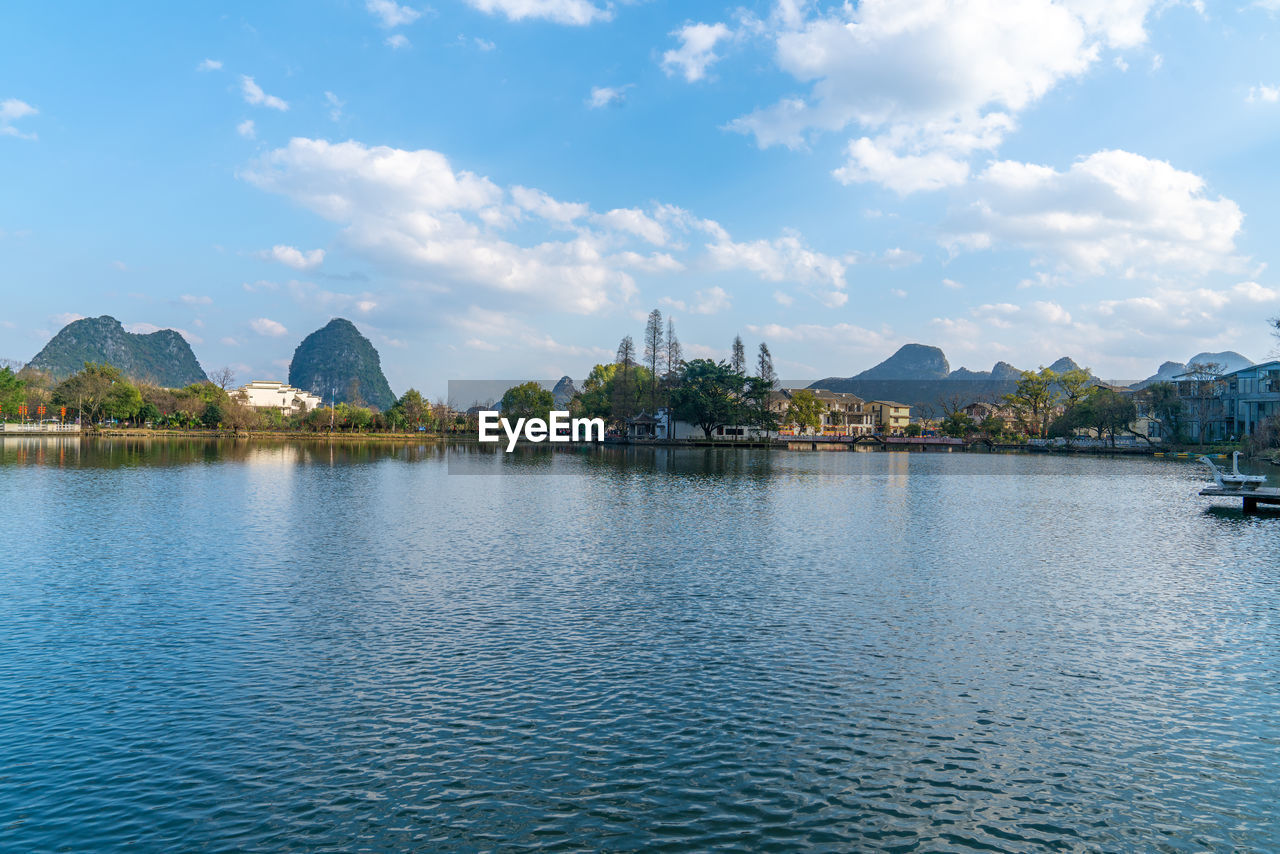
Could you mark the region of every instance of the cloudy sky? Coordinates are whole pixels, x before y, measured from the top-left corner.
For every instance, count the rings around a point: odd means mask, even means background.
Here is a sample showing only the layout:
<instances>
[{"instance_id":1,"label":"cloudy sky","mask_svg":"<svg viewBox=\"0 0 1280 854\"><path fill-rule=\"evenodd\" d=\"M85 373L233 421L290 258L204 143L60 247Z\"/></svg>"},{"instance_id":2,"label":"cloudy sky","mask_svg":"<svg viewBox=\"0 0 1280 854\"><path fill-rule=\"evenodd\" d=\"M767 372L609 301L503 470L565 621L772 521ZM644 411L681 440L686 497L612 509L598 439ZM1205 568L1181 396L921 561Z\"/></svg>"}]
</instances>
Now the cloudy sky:
<instances>
[{"instance_id":1,"label":"cloudy sky","mask_svg":"<svg viewBox=\"0 0 1280 854\"><path fill-rule=\"evenodd\" d=\"M1274 348L1264 321L1280 311L1280 0L1181 3L1140 0L866 0L857 4L663 2L659 0L311 0L265 4L21 4L0 12L0 358L29 359L68 318L111 313L133 329L179 328L207 369L233 365L243 378L282 378L297 341L335 315L351 318L377 345L393 388L441 393L448 378L583 376L656 306L674 318L687 355L725 356L733 334L769 342L784 377L851 375L913 340L943 346L953 365L987 370L998 358L1029 368L1069 354L1107 378L1143 378L1161 361L1229 347L1259 360Z\"/></svg>"}]
</instances>

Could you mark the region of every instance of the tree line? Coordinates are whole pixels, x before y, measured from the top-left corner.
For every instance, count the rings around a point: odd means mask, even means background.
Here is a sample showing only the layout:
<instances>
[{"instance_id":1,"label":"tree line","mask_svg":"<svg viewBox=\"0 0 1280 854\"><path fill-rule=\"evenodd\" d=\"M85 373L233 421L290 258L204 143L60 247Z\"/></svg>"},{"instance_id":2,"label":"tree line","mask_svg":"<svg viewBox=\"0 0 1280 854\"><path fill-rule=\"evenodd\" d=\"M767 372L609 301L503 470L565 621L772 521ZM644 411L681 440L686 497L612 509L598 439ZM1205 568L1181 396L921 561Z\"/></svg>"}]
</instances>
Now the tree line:
<instances>
[{"instance_id":1,"label":"tree line","mask_svg":"<svg viewBox=\"0 0 1280 854\"><path fill-rule=\"evenodd\" d=\"M740 335L733 339L728 360L697 358L686 360L672 319L664 319L659 309L650 311L639 348L630 334L621 338L613 362L595 365L568 405L573 417L601 418L618 430L640 414L654 415L665 409L676 419L699 427L709 439L718 427L739 426L761 431L776 429L778 420L769 403L778 382L768 344L760 342L754 366L748 366L745 346ZM505 417L545 417L554 406L553 395L533 381L507 390L500 406Z\"/></svg>"},{"instance_id":2,"label":"tree line","mask_svg":"<svg viewBox=\"0 0 1280 854\"><path fill-rule=\"evenodd\" d=\"M213 372L211 380L174 389L128 378L119 369L108 364L86 362L81 370L58 382L46 373L25 369L15 372L10 365L0 369L0 420L18 420L20 405L26 405L28 421L36 419L39 405L46 406L46 418L57 418L65 406L67 421L91 425L113 423L125 426L176 430L201 429L208 430L318 432L412 431L455 432L465 429L465 421L440 400L433 404L414 388L407 391L385 412L360 404L358 389L350 395L354 401L284 414L276 408L253 408L234 390L235 374L229 367Z\"/></svg>"}]
</instances>

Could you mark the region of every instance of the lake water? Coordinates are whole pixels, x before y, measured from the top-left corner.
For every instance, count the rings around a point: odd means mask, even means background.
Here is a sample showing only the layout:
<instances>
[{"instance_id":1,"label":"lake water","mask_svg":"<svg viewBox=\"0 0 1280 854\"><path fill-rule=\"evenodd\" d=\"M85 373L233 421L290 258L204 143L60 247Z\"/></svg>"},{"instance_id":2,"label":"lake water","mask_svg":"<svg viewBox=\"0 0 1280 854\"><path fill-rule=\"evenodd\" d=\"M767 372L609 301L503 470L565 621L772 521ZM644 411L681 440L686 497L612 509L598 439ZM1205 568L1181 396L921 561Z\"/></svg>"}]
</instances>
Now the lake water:
<instances>
[{"instance_id":1,"label":"lake water","mask_svg":"<svg viewBox=\"0 0 1280 854\"><path fill-rule=\"evenodd\" d=\"M1196 465L1144 460L965 454L731 452L698 449L483 455L431 446L5 440L0 446L0 847L3 851L973 851L1278 851L1280 846L1280 515L1250 517L1196 496L1206 477Z\"/></svg>"}]
</instances>

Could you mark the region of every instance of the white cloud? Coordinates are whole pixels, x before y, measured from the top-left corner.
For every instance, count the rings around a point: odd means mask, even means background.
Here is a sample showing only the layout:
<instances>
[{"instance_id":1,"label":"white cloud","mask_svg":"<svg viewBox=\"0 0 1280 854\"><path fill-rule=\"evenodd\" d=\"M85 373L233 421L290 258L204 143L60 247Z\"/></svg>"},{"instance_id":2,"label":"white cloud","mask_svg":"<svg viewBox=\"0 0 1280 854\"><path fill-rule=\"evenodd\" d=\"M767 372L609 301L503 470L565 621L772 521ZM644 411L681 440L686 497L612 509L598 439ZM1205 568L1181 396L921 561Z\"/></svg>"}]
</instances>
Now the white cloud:
<instances>
[{"instance_id":1,"label":"white cloud","mask_svg":"<svg viewBox=\"0 0 1280 854\"><path fill-rule=\"evenodd\" d=\"M1082 75L1096 63L1104 51L1133 48L1145 43L1145 19L1155 0L1022 0L1014 4L1002 0L866 0L824 8L795 3L766 22L748 20L744 26L772 38L778 67L810 88L731 122L730 128L754 136L761 148L779 144L802 148L811 134L858 126L864 132L847 147L848 163L835 172L842 181L880 181L901 192L936 189L963 181L967 159L976 152L994 150L1015 125L1015 116L1064 81Z\"/></svg>"},{"instance_id":2,"label":"white cloud","mask_svg":"<svg viewBox=\"0 0 1280 854\"><path fill-rule=\"evenodd\" d=\"M590 94L585 103L593 109L598 109L623 103L625 99L625 91L630 85L618 87L593 87Z\"/></svg>"},{"instance_id":3,"label":"white cloud","mask_svg":"<svg viewBox=\"0 0 1280 854\"><path fill-rule=\"evenodd\" d=\"M714 51L719 42L730 37L731 33L728 27L722 23L709 24L703 23L690 23L671 33L681 41L680 47L668 50L663 54L661 65L668 76L680 72L686 81L693 82L703 79L709 67L720 58Z\"/></svg>"},{"instance_id":4,"label":"white cloud","mask_svg":"<svg viewBox=\"0 0 1280 854\"><path fill-rule=\"evenodd\" d=\"M945 288L957 290L964 288L963 284L949 278L944 278L941 283Z\"/></svg>"},{"instance_id":5,"label":"white cloud","mask_svg":"<svg viewBox=\"0 0 1280 854\"><path fill-rule=\"evenodd\" d=\"M597 21L606 21L612 19L612 11L608 8L601 8L585 0L465 0L474 8L489 15L500 14L513 21L532 19L541 19L572 26L585 26Z\"/></svg>"},{"instance_id":6,"label":"white cloud","mask_svg":"<svg viewBox=\"0 0 1280 854\"><path fill-rule=\"evenodd\" d=\"M597 346L564 344L544 333L534 330L514 314L473 306L465 312L450 319L451 325L460 331L471 336L464 343L467 348L490 352L509 351L514 347L531 352L558 356L585 357L600 359L613 357L613 352Z\"/></svg>"},{"instance_id":7,"label":"white cloud","mask_svg":"<svg viewBox=\"0 0 1280 854\"><path fill-rule=\"evenodd\" d=\"M723 289L717 286L695 292L691 300L687 301L664 297L659 300L660 304L665 305L682 312L686 311L691 314L698 314L709 315L718 313L730 307L730 299L728 293Z\"/></svg>"},{"instance_id":8,"label":"white cloud","mask_svg":"<svg viewBox=\"0 0 1280 854\"><path fill-rule=\"evenodd\" d=\"M224 67L222 61L207 58L197 65L197 71L206 72L220 70Z\"/></svg>"},{"instance_id":9,"label":"white cloud","mask_svg":"<svg viewBox=\"0 0 1280 854\"><path fill-rule=\"evenodd\" d=\"M326 253L323 249L304 251L288 245L275 245L269 250L265 250L255 253L260 259L278 262L297 270L308 270L316 268L322 264Z\"/></svg>"},{"instance_id":10,"label":"white cloud","mask_svg":"<svg viewBox=\"0 0 1280 854\"><path fill-rule=\"evenodd\" d=\"M391 0L366 0L366 8L378 21L381 26L391 28L409 24L419 18L421 14L418 10L405 6L401 6Z\"/></svg>"},{"instance_id":11,"label":"white cloud","mask_svg":"<svg viewBox=\"0 0 1280 854\"><path fill-rule=\"evenodd\" d=\"M229 336L225 336L220 339L219 343L225 346L239 346L239 341L234 338Z\"/></svg>"},{"instance_id":12,"label":"white cloud","mask_svg":"<svg viewBox=\"0 0 1280 854\"><path fill-rule=\"evenodd\" d=\"M906 250L899 247L895 247L887 250L882 254L881 258L882 262L892 268L900 268L914 265L922 261L922 256L918 253L910 250Z\"/></svg>"},{"instance_id":13,"label":"white cloud","mask_svg":"<svg viewBox=\"0 0 1280 854\"><path fill-rule=\"evenodd\" d=\"M326 91L324 94L326 102L329 107L329 117L331 121L336 122L340 121L342 117L342 110L346 103L332 92Z\"/></svg>"},{"instance_id":14,"label":"white cloud","mask_svg":"<svg viewBox=\"0 0 1280 854\"><path fill-rule=\"evenodd\" d=\"M398 50L406 48L410 46L410 41L405 35L397 33L386 38L384 43L394 50Z\"/></svg>"},{"instance_id":15,"label":"white cloud","mask_svg":"<svg viewBox=\"0 0 1280 854\"><path fill-rule=\"evenodd\" d=\"M1274 103L1280 102L1280 85L1274 86L1270 86L1263 84L1252 86L1246 100L1251 103L1257 102Z\"/></svg>"},{"instance_id":16,"label":"white cloud","mask_svg":"<svg viewBox=\"0 0 1280 854\"><path fill-rule=\"evenodd\" d=\"M668 235L662 225L641 210L633 209L615 209L595 216L594 220L607 228L632 234L656 246L664 246L668 240Z\"/></svg>"},{"instance_id":17,"label":"white cloud","mask_svg":"<svg viewBox=\"0 0 1280 854\"><path fill-rule=\"evenodd\" d=\"M254 139L256 136L256 128L253 119L247 119L236 125L236 130L239 135L246 139Z\"/></svg>"},{"instance_id":18,"label":"white cloud","mask_svg":"<svg viewBox=\"0 0 1280 854\"><path fill-rule=\"evenodd\" d=\"M484 52L490 52L497 48L495 42L478 37L473 37L473 44L480 50Z\"/></svg>"},{"instance_id":19,"label":"white cloud","mask_svg":"<svg viewBox=\"0 0 1280 854\"><path fill-rule=\"evenodd\" d=\"M881 355L890 352L903 342L887 326L878 331L846 323L828 325L816 324L801 324L790 326L773 323L762 325L747 325L746 330L753 335L758 335L771 342L804 344L842 352Z\"/></svg>"},{"instance_id":20,"label":"white cloud","mask_svg":"<svg viewBox=\"0 0 1280 854\"><path fill-rule=\"evenodd\" d=\"M721 270L746 269L754 272L768 282L789 282L819 288L812 293L820 302L831 307L838 307L847 301L845 276L846 266L841 260L810 249L796 233L788 232L778 239L734 242L725 234L706 246L712 265Z\"/></svg>"},{"instance_id":21,"label":"white cloud","mask_svg":"<svg viewBox=\"0 0 1280 854\"><path fill-rule=\"evenodd\" d=\"M26 102L13 98L0 101L0 136L10 136L34 141L38 136L34 133L23 133L12 124L17 120L37 114L38 110Z\"/></svg>"},{"instance_id":22,"label":"white cloud","mask_svg":"<svg viewBox=\"0 0 1280 854\"><path fill-rule=\"evenodd\" d=\"M550 222L567 227L590 213L589 205L582 203L558 201L542 191L517 185L510 190L513 201L521 209Z\"/></svg>"},{"instance_id":23,"label":"white cloud","mask_svg":"<svg viewBox=\"0 0 1280 854\"><path fill-rule=\"evenodd\" d=\"M257 106L262 106L286 112L289 108L287 102L275 96L266 94L255 82L253 77L242 75L241 80L242 95L246 103Z\"/></svg>"},{"instance_id":24,"label":"white cloud","mask_svg":"<svg viewBox=\"0 0 1280 854\"><path fill-rule=\"evenodd\" d=\"M179 298L183 303L189 305L211 305L213 301L212 298L206 295L198 295L184 294Z\"/></svg>"},{"instance_id":25,"label":"white cloud","mask_svg":"<svg viewBox=\"0 0 1280 854\"><path fill-rule=\"evenodd\" d=\"M921 155L897 155L892 146L864 137L850 142L847 148L848 159L845 165L833 171L833 175L844 184L869 181L878 182L902 195L918 191L934 190L963 183L968 176L969 168L967 163L943 152L934 151Z\"/></svg>"},{"instance_id":26,"label":"white cloud","mask_svg":"<svg viewBox=\"0 0 1280 854\"><path fill-rule=\"evenodd\" d=\"M1173 358L1181 359L1196 351L1231 349L1246 352L1265 345L1266 329L1257 319L1280 307L1280 289L1247 281L1224 287L1156 286L1138 296L1082 301L1070 307L1054 301L1038 300L1022 304L1006 302L976 306L960 317L934 319L935 341L946 349L984 350L992 359L1016 356L1020 368L1049 363L1063 355L1070 355L1102 376L1137 380L1152 373L1160 362Z\"/></svg>"},{"instance_id":27,"label":"white cloud","mask_svg":"<svg viewBox=\"0 0 1280 854\"><path fill-rule=\"evenodd\" d=\"M504 189L486 177L454 168L440 152L365 146L361 143L295 139L286 146L266 153L242 175L262 189L280 194L342 227L341 239L353 249L440 292L523 298L581 314L627 304L637 290L634 274L668 275L688 269L749 270L764 280L795 285L831 306L846 301L843 262L808 247L798 234L787 232L777 239L737 242L718 224L669 205L655 204L646 208L616 208L599 214L583 203L558 200L542 190L516 185Z\"/></svg>"},{"instance_id":28,"label":"white cloud","mask_svg":"<svg viewBox=\"0 0 1280 854\"><path fill-rule=\"evenodd\" d=\"M773 297L781 306L788 307L794 304L794 297L780 290L773 293Z\"/></svg>"},{"instance_id":29,"label":"white cloud","mask_svg":"<svg viewBox=\"0 0 1280 854\"><path fill-rule=\"evenodd\" d=\"M1131 277L1168 269L1184 275L1240 268L1244 260L1235 255L1235 240L1244 218L1235 201L1207 196L1202 178L1174 168L1168 163L1117 150L1099 152L1077 161L1064 173L1047 166L1005 161L993 163L974 181L974 199L968 206L952 213L943 241L953 251L1011 245L1034 251L1040 260L1093 275L1114 274Z\"/></svg>"},{"instance_id":30,"label":"white cloud","mask_svg":"<svg viewBox=\"0 0 1280 854\"><path fill-rule=\"evenodd\" d=\"M272 337L281 337L288 334L287 328L279 322L264 317L255 319L250 321L249 325L252 330L260 335Z\"/></svg>"},{"instance_id":31,"label":"white cloud","mask_svg":"<svg viewBox=\"0 0 1280 854\"><path fill-rule=\"evenodd\" d=\"M906 298L909 294L904 290L896 288L891 288L890 293L894 296L900 298Z\"/></svg>"},{"instance_id":32,"label":"white cloud","mask_svg":"<svg viewBox=\"0 0 1280 854\"><path fill-rule=\"evenodd\" d=\"M85 316L77 313L60 313L50 316L50 320L60 326L64 326L81 319Z\"/></svg>"}]
</instances>

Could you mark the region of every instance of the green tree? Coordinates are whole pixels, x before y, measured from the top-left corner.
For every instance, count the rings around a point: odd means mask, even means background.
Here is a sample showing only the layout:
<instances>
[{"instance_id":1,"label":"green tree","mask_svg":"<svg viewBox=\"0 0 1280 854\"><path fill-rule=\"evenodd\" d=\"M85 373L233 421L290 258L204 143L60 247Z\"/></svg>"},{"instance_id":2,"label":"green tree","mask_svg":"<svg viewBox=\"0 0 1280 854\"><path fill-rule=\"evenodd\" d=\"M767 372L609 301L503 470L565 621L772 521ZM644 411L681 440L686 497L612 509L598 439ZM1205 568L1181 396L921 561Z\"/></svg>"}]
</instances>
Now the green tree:
<instances>
[{"instance_id":1,"label":"green tree","mask_svg":"<svg viewBox=\"0 0 1280 854\"><path fill-rule=\"evenodd\" d=\"M699 426L708 440L716 428L733 424L741 410L740 400L744 391L745 377L724 364L707 359L695 359L684 363L679 373L675 387L670 392L671 408L677 419Z\"/></svg>"},{"instance_id":2,"label":"green tree","mask_svg":"<svg viewBox=\"0 0 1280 854\"><path fill-rule=\"evenodd\" d=\"M645 390L649 385L651 376L647 368L633 365L627 375L628 379L623 380L623 366L617 362L605 365L596 365L584 381L583 387L568 405L574 417L599 417L619 424L639 410Z\"/></svg>"},{"instance_id":3,"label":"green tree","mask_svg":"<svg viewBox=\"0 0 1280 854\"><path fill-rule=\"evenodd\" d=\"M92 424L111 414L107 411L113 386L124 381L120 371L110 365L86 362L81 370L54 386L52 398L54 403L76 410L85 421Z\"/></svg>"},{"instance_id":4,"label":"green tree","mask_svg":"<svg viewBox=\"0 0 1280 854\"><path fill-rule=\"evenodd\" d=\"M1057 375L1056 383L1063 407L1070 407L1081 401L1090 391L1094 386L1093 377L1088 369L1072 369Z\"/></svg>"},{"instance_id":5,"label":"green tree","mask_svg":"<svg viewBox=\"0 0 1280 854\"><path fill-rule=\"evenodd\" d=\"M814 430L820 429L823 415L826 410L826 405L811 390L801 389L793 393L783 419L785 423L793 425L802 430L806 428Z\"/></svg>"},{"instance_id":6,"label":"green tree","mask_svg":"<svg viewBox=\"0 0 1280 854\"><path fill-rule=\"evenodd\" d=\"M777 415L769 404L774 393L775 379L757 376L745 378L737 423L749 426L757 430L767 432L777 430L779 425Z\"/></svg>"},{"instance_id":7,"label":"green tree","mask_svg":"<svg viewBox=\"0 0 1280 854\"><path fill-rule=\"evenodd\" d=\"M1131 395L1119 393L1109 389L1098 389L1087 398L1086 404L1099 438L1105 433L1113 447L1116 443L1116 434L1129 431L1129 426L1137 417L1137 407Z\"/></svg>"},{"instance_id":8,"label":"green tree","mask_svg":"<svg viewBox=\"0 0 1280 854\"><path fill-rule=\"evenodd\" d=\"M920 437L923 431L921 424L912 422L907 425L904 431L906 436L914 438L916 437Z\"/></svg>"},{"instance_id":9,"label":"green tree","mask_svg":"<svg viewBox=\"0 0 1280 854\"><path fill-rule=\"evenodd\" d=\"M19 405L25 401L26 389L26 383L16 375L10 367L4 367L0 372L0 420L8 420L16 417Z\"/></svg>"},{"instance_id":10,"label":"green tree","mask_svg":"<svg viewBox=\"0 0 1280 854\"><path fill-rule=\"evenodd\" d=\"M551 392L541 387L538 383L530 381L510 388L504 394L501 401L501 415L514 423L517 418L535 418L547 419L551 410L555 408L554 398Z\"/></svg>"},{"instance_id":11,"label":"green tree","mask_svg":"<svg viewBox=\"0 0 1280 854\"><path fill-rule=\"evenodd\" d=\"M995 415L989 415L978 425L980 430L990 438L997 441L1003 438L1005 427L1005 423L1003 419Z\"/></svg>"},{"instance_id":12,"label":"green tree","mask_svg":"<svg viewBox=\"0 0 1280 854\"><path fill-rule=\"evenodd\" d=\"M963 438L976 431L977 426L972 417L962 411L954 411L943 420L940 426L940 430L944 435L957 438Z\"/></svg>"},{"instance_id":13,"label":"green tree","mask_svg":"<svg viewBox=\"0 0 1280 854\"><path fill-rule=\"evenodd\" d=\"M1013 392L1004 396L1005 403L1012 409L1025 431L1031 436L1044 436L1060 395L1058 387L1059 375L1050 369L1042 368L1038 371L1023 371Z\"/></svg>"},{"instance_id":14,"label":"green tree","mask_svg":"<svg viewBox=\"0 0 1280 854\"><path fill-rule=\"evenodd\" d=\"M430 408L425 398L415 389L411 388L404 393L396 403L392 410L402 416L406 424L413 429L416 429L430 420Z\"/></svg>"},{"instance_id":15,"label":"green tree","mask_svg":"<svg viewBox=\"0 0 1280 854\"><path fill-rule=\"evenodd\" d=\"M223 422L223 412L221 407L216 402L207 404L201 417L201 422L204 427L211 429L216 429Z\"/></svg>"},{"instance_id":16,"label":"green tree","mask_svg":"<svg viewBox=\"0 0 1280 854\"><path fill-rule=\"evenodd\" d=\"M126 380L121 379L113 384L107 394L103 410L103 414L109 417L123 421L131 419L137 414L143 403L141 394L137 387Z\"/></svg>"}]
</instances>

